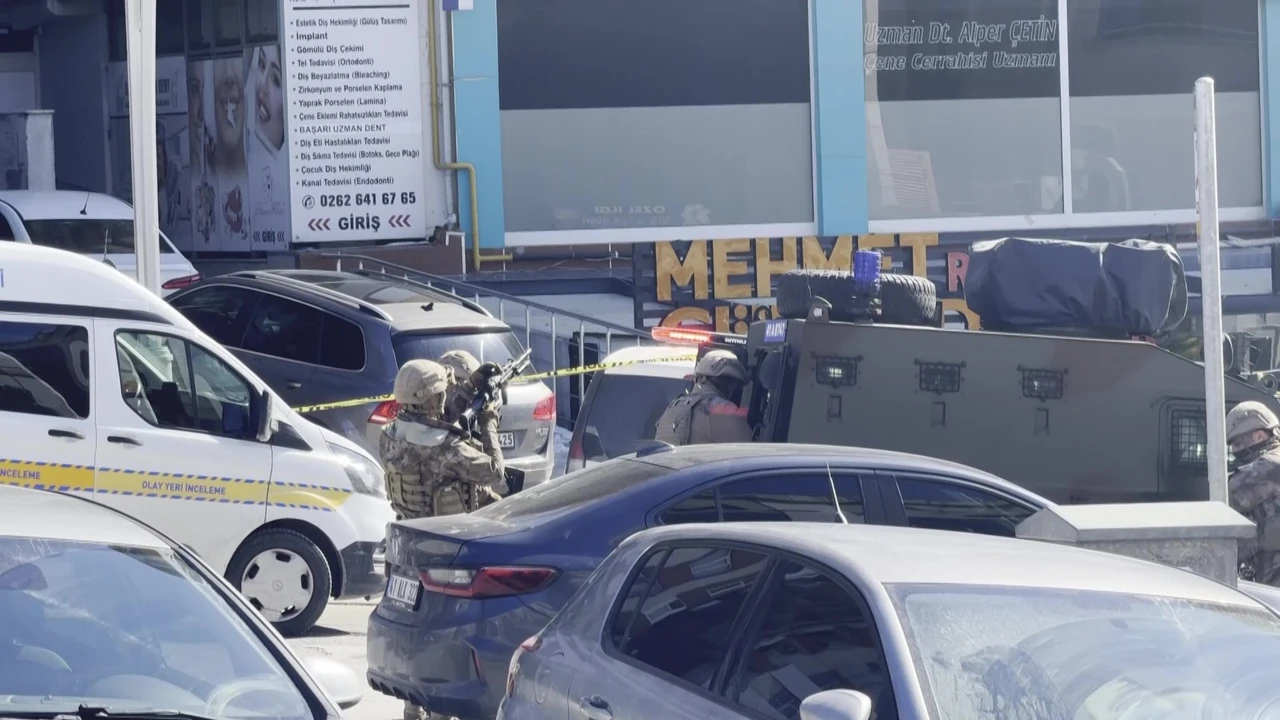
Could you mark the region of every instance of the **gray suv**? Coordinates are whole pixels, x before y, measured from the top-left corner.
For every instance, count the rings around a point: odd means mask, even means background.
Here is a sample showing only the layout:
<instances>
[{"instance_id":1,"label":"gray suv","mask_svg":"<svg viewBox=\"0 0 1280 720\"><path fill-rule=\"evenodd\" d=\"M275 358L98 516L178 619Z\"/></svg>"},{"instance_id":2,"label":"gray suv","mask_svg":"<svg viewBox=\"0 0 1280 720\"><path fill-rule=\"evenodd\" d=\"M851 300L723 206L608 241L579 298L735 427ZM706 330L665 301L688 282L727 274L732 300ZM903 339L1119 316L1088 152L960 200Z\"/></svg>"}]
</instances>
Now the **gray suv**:
<instances>
[{"instance_id":1,"label":"gray suv","mask_svg":"<svg viewBox=\"0 0 1280 720\"><path fill-rule=\"evenodd\" d=\"M165 299L197 326L238 356L291 406L296 408L390 394L398 367L415 358L436 359L448 350L465 349L482 362L505 363L523 351L511 328L472 301L411 281L346 272L299 270L243 271L206 279ZM551 474L556 398L543 382L512 383L500 425L500 440L506 461L526 487L544 482ZM378 434L394 415L396 404L386 400L304 413L310 420L360 443L378 457Z\"/></svg>"}]
</instances>

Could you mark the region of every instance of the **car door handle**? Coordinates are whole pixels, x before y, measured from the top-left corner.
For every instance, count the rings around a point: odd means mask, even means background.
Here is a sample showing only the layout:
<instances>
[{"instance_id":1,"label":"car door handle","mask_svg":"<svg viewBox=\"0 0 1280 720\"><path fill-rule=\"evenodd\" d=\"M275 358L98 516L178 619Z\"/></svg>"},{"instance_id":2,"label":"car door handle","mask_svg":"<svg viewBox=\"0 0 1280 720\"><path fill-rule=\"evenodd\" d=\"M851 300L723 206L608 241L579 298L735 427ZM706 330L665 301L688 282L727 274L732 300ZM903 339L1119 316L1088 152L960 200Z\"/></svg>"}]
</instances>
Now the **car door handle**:
<instances>
[{"instance_id":1,"label":"car door handle","mask_svg":"<svg viewBox=\"0 0 1280 720\"><path fill-rule=\"evenodd\" d=\"M589 720L610 720L613 716L608 703L602 698L598 696L585 697L581 698L579 705L582 714Z\"/></svg>"},{"instance_id":2,"label":"car door handle","mask_svg":"<svg viewBox=\"0 0 1280 720\"><path fill-rule=\"evenodd\" d=\"M108 436L107 441L111 443L127 445L140 446L141 442L129 437L121 436Z\"/></svg>"},{"instance_id":3,"label":"car door handle","mask_svg":"<svg viewBox=\"0 0 1280 720\"><path fill-rule=\"evenodd\" d=\"M302 387L302 383L298 381L288 380L290 381L286 381L286 388L291 389L298 389Z\"/></svg>"},{"instance_id":4,"label":"car door handle","mask_svg":"<svg viewBox=\"0 0 1280 720\"><path fill-rule=\"evenodd\" d=\"M58 429L50 429L47 434L52 437L81 440L85 439L83 435L77 432Z\"/></svg>"}]
</instances>

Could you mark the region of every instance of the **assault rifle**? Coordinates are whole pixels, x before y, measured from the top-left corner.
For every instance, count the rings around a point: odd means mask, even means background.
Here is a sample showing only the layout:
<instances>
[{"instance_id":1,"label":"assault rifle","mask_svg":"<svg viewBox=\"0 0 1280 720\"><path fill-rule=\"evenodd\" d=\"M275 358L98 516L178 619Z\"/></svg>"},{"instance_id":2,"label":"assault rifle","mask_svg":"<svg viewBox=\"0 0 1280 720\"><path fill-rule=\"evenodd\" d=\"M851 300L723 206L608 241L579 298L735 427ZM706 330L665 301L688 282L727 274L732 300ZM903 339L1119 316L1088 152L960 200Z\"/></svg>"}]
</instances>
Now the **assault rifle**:
<instances>
[{"instance_id":1,"label":"assault rifle","mask_svg":"<svg viewBox=\"0 0 1280 720\"><path fill-rule=\"evenodd\" d=\"M476 388L476 393L470 405L462 414L460 425L473 436L477 435L476 419L481 410L489 405L507 405L507 385L530 365L531 350L526 350L487 378L482 386Z\"/></svg>"}]
</instances>

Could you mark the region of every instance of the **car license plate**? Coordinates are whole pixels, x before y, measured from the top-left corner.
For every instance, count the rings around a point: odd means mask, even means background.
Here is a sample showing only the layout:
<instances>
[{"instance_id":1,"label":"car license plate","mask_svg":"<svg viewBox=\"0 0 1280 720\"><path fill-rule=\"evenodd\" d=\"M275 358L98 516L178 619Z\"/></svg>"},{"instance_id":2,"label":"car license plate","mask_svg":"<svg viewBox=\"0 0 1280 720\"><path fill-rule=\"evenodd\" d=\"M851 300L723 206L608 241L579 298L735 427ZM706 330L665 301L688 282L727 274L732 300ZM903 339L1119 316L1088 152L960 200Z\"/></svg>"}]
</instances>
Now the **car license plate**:
<instances>
[{"instance_id":1,"label":"car license plate","mask_svg":"<svg viewBox=\"0 0 1280 720\"><path fill-rule=\"evenodd\" d=\"M516 445L515 440L515 436L513 432L500 432L498 435L500 449L514 449Z\"/></svg>"},{"instance_id":2,"label":"car license plate","mask_svg":"<svg viewBox=\"0 0 1280 720\"><path fill-rule=\"evenodd\" d=\"M389 578L386 592L386 596L394 601L402 603L411 607L416 606L421 586L418 579L396 574L392 574Z\"/></svg>"}]
</instances>

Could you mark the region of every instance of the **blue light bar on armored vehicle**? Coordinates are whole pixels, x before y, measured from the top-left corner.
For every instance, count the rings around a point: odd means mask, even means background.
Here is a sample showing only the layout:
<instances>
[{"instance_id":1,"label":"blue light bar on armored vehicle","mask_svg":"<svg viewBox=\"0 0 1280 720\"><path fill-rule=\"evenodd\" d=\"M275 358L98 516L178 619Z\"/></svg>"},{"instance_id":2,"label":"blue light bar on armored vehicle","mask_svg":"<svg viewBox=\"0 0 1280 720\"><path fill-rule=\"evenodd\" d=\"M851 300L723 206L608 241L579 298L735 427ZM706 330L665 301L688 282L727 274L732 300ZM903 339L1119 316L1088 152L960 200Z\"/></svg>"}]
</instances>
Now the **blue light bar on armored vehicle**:
<instances>
[{"instance_id":1,"label":"blue light bar on armored vehicle","mask_svg":"<svg viewBox=\"0 0 1280 720\"><path fill-rule=\"evenodd\" d=\"M856 289L863 291L877 291L880 282L882 254L878 251L860 249L855 252L853 266L853 281Z\"/></svg>"}]
</instances>

